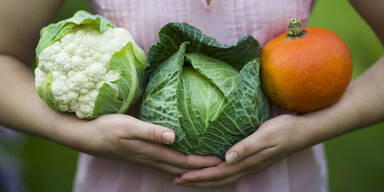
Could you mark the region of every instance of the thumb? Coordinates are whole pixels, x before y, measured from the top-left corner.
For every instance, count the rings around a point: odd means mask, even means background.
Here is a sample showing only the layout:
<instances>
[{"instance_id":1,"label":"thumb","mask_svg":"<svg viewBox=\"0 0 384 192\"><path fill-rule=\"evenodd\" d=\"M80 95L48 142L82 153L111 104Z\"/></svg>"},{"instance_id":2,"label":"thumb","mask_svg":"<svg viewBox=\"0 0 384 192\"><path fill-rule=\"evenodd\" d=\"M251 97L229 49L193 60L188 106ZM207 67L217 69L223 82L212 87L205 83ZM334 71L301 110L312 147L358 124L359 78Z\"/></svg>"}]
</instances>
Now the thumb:
<instances>
[{"instance_id":1,"label":"thumb","mask_svg":"<svg viewBox=\"0 0 384 192\"><path fill-rule=\"evenodd\" d=\"M230 164L234 164L247 157L262 150L267 147L262 144L260 136L257 135L259 134L253 134L242 140L230 148L226 153L225 158L227 163Z\"/></svg>"},{"instance_id":2,"label":"thumb","mask_svg":"<svg viewBox=\"0 0 384 192\"><path fill-rule=\"evenodd\" d=\"M162 126L142 121L140 121L140 124L134 129L132 129L132 137L135 138L145 140L152 142L167 144L172 144L175 140L175 134L173 130Z\"/></svg>"}]
</instances>

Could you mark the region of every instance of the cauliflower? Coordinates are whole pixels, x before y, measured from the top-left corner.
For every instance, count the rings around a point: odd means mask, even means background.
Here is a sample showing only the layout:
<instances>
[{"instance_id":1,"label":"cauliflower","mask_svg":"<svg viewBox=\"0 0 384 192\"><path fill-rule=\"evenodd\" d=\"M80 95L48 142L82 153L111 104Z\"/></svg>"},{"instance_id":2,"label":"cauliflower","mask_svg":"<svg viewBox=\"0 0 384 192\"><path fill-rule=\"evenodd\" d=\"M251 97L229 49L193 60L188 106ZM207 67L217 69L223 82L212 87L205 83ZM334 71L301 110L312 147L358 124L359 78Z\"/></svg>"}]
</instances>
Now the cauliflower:
<instances>
[{"instance_id":1,"label":"cauliflower","mask_svg":"<svg viewBox=\"0 0 384 192\"><path fill-rule=\"evenodd\" d=\"M143 91L142 82L146 58L144 53L135 43L129 31L122 28L117 28L103 17L80 11L75 14L72 18L50 25L42 29L40 41L36 50L37 66L35 70L35 85L41 98L45 100L50 106L61 112L75 112L78 118L85 118L92 119L103 114L110 113L124 113L132 102L138 99Z\"/></svg>"}]
</instances>

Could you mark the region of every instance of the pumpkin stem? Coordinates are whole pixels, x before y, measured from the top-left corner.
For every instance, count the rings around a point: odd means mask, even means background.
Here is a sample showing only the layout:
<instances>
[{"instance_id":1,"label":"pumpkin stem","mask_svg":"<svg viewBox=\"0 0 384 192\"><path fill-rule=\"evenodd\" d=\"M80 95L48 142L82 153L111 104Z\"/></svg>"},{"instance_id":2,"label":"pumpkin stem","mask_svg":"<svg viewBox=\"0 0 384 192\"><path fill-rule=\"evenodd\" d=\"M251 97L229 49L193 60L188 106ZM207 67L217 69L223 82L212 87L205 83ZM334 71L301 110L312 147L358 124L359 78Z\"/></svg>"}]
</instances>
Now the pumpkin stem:
<instances>
[{"instance_id":1,"label":"pumpkin stem","mask_svg":"<svg viewBox=\"0 0 384 192\"><path fill-rule=\"evenodd\" d=\"M304 34L304 32L305 32L298 19L296 18L292 18L290 21L290 23L288 27L288 35L286 36L291 37L298 37Z\"/></svg>"}]
</instances>

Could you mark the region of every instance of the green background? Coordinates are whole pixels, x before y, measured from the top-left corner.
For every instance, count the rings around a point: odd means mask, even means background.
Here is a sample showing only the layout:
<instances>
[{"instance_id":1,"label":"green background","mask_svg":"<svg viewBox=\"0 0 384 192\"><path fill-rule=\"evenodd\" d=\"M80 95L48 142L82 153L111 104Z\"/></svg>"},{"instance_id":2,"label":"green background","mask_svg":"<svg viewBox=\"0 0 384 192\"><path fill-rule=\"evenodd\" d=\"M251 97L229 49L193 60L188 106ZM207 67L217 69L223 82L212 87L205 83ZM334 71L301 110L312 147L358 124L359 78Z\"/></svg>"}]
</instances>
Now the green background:
<instances>
[{"instance_id":1,"label":"green background","mask_svg":"<svg viewBox=\"0 0 384 192\"><path fill-rule=\"evenodd\" d=\"M384 146L384 123L339 137L326 142L326 150L328 162L329 174L329 180L331 192L358 192L367 191L371 192L384 190L384 165L383 161L384 155L384 151L380 148ZM369 27L358 15L346 0L320 0L316 5L313 11L308 25L313 26L327 28L337 33L347 44L352 54L354 63L354 72L353 77L356 78L362 73L383 54L383 49L377 38ZM37 192L66 192L71 191L76 166L77 156L77 152L45 140L31 136L27 136L27 140L24 149L13 152L22 156L25 164L23 181L30 191ZM85 0L67 0L59 12L57 16L56 20L60 20L71 16L76 10L81 9L89 10L89 6Z\"/></svg>"}]
</instances>

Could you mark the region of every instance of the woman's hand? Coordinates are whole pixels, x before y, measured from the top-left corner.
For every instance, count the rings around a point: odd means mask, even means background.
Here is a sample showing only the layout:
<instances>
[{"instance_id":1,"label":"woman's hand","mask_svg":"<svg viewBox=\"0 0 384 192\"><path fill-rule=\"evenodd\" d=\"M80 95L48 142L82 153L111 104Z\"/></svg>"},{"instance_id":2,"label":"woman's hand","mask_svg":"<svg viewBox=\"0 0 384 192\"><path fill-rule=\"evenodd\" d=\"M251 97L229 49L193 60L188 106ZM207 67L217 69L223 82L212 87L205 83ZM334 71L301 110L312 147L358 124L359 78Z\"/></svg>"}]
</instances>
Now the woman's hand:
<instances>
[{"instance_id":1,"label":"woman's hand","mask_svg":"<svg viewBox=\"0 0 384 192\"><path fill-rule=\"evenodd\" d=\"M182 176L175 179L175 183L189 186L206 187L214 187L219 186L233 182L237 180L241 177L248 174L257 172L269 165L296 151L303 149L313 144L307 133L311 129L306 124L305 119L299 116L287 115L281 115L267 121L260 126L258 130L229 149L226 154L226 161L214 167L211 167L199 170L194 170L184 173Z\"/></svg>"},{"instance_id":2,"label":"woman's hand","mask_svg":"<svg viewBox=\"0 0 384 192\"><path fill-rule=\"evenodd\" d=\"M173 174L181 174L187 170L214 166L222 162L218 158L212 157L204 157L192 155L186 155L161 144L170 144L174 142L175 138L175 134L171 129L138 120L130 116L126 115L114 114L116 115L106 115L92 121L82 121L73 128L79 135L77 140L73 142L73 147L77 148L78 150L98 156L121 160L127 162L135 162L163 170Z\"/></svg>"}]
</instances>

